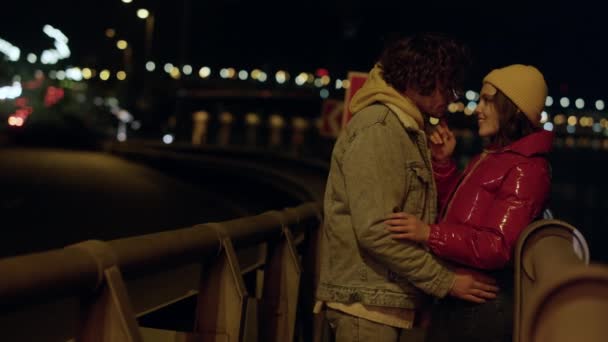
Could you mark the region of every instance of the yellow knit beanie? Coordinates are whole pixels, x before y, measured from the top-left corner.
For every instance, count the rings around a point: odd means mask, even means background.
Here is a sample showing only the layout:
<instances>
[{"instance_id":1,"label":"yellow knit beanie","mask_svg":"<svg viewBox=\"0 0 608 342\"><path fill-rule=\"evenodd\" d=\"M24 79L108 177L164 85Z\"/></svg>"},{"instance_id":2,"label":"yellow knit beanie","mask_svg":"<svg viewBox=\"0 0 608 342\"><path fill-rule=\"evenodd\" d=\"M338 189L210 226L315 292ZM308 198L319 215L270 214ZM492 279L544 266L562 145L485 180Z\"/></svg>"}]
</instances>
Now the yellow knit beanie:
<instances>
[{"instance_id":1,"label":"yellow knit beanie","mask_svg":"<svg viewBox=\"0 0 608 342\"><path fill-rule=\"evenodd\" d=\"M540 126L541 113L544 107L547 94L547 86L544 78L542 74L536 67L518 64L515 64L498 69L492 70L482 81L492 84L509 98L528 118L534 125Z\"/></svg>"}]
</instances>

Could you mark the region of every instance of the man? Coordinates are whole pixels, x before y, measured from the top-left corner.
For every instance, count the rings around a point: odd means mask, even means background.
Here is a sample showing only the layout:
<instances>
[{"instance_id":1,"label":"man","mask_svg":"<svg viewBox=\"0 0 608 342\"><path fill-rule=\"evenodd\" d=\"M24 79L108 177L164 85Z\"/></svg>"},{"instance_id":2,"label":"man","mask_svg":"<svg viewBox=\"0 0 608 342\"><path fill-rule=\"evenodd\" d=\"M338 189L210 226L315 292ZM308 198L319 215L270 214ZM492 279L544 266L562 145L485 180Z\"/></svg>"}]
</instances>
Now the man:
<instances>
[{"instance_id":1,"label":"man","mask_svg":"<svg viewBox=\"0 0 608 342\"><path fill-rule=\"evenodd\" d=\"M338 341L372 341L376 342L414 340L411 329L427 294L437 297L449 295L470 301L481 302L495 297L497 289L487 277L465 270L450 270L419 244L393 240L382 221L392 212L403 211L416 215L423 222L434 223L437 212L437 195L432 173L430 156L424 129L429 116L441 117L463 80L465 67L468 62L466 50L454 41L437 35L419 34L396 42L385 50L363 86L355 95L350 105L353 117L336 142L334 147L324 201L325 220L321 240L321 274L317 294L318 300L327 306L326 316Z\"/></svg>"}]
</instances>

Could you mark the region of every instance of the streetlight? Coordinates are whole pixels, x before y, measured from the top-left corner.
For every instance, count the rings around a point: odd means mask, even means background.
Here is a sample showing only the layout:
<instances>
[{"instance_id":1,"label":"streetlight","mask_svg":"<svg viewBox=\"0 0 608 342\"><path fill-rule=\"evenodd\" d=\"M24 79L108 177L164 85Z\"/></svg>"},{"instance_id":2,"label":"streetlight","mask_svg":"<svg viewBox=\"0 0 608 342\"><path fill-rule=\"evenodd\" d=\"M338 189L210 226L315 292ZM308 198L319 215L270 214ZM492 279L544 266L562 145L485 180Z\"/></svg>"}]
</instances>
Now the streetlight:
<instances>
[{"instance_id":1,"label":"streetlight","mask_svg":"<svg viewBox=\"0 0 608 342\"><path fill-rule=\"evenodd\" d=\"M116 44L117 48L121 50L125 50L128 46L128 43L124 40L118 40Z\"/></svg>"},{"instance_id":2,"label":"streetlight","mask_svg":"<svg viewBox=\"0 0 608 342\"><path fill-rule=\"evenodd\" d=\"M137 14L138 18L143 19L144 19L148 18L149 14L149 11L147 9L143 8L137 10Z\"/></svg>"},{"instance_id":3,"label":"streetlight","mask_svg":"<svg viewBox=\"0 0 608 342\"><path fill-rule=\"evenodd\" d=\"M154 28L154 20L155 22L154 16L151 12L144 8L137 9L137 17L145 21L146 26L145 29L145 60L149 60L152 41Z\"/></svg>"},{"instance_id":4,"label":"streetlight","mask_svg":"<svg viewBox=\"0 0 608 342\"><path fill-rule=\"evenodd\" d=\"M109 28L107 29L106 29L105 33L106 37L111 38L113 38L115 36L116 32L113 28Z\"/></svg>"}]
</instances>

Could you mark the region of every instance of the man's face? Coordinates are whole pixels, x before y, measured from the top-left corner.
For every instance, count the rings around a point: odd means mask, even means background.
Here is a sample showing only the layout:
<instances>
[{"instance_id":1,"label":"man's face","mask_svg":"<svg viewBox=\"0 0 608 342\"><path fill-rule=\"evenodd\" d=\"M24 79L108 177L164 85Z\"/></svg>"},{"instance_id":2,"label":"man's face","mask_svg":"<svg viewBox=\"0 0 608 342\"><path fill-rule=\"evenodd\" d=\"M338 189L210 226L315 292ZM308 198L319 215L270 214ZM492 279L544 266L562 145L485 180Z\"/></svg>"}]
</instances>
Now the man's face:
<instances>
[{"instance_id":1,"label":"man's face","mask_svg":"<svg viewBox=\"0 0 608 342\"><path fill-rule=\"evenodd\" d=\"M457 96L453 90L447 91L442 87L438 86L430 95L420 95L414 100L421 111L429 115L437 118L441 118L445 114L448 105L450 101L454 101L457 97Z\"/></svg>"}]
</instances>

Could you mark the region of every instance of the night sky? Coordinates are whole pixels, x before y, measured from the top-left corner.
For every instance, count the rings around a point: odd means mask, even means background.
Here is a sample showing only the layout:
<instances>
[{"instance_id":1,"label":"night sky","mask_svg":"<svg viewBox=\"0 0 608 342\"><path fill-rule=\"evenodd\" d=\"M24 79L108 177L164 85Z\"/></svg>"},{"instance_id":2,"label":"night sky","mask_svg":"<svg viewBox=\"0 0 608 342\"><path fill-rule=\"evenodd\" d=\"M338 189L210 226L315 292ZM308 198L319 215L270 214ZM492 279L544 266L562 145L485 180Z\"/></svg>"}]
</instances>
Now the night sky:
<instances>
[{"instance_id":1,"label":"night sky","mask_svg":"<svg viewBox=\"0 0 608 342\"><path fill-rule=\"evenodd\" d=\"M513 1L475 2L401 1L397 2L332 0L324 1L250 1L240 0L206 1L180 0L172 1L138 0L126 5L119 0L75 1L58 0L45 2L30 0L5 1L0 22L0 37L20 47L24 55L51 47L51 40L42 33L42 26L47 23L62 30L69 38L73 54L69 63L76 66L111 67L122 62L122 56L115 46L115 41L105 37L104 30L111 27L117 30L117 37L127 39L133 48L135 60L143 60L144 22L136 17L135 11L142 6L149 9L156 15L152 55L156 63L190 64L196 66L251 68L286 69L294 73L324 67L338 77L344 77L347 70L368 70L379 53L385 41L396 35L419 31L446 32L469 43L475 58L468 82L471 86L478 86L481 77L492 68L514 63L535 64L545 73L552 94L605 98L608 91L605 81L608 77L608 70L604 67L608 41L607 14L597 6L580 2L542 4Z\"/></svg>"}]
</instances>

